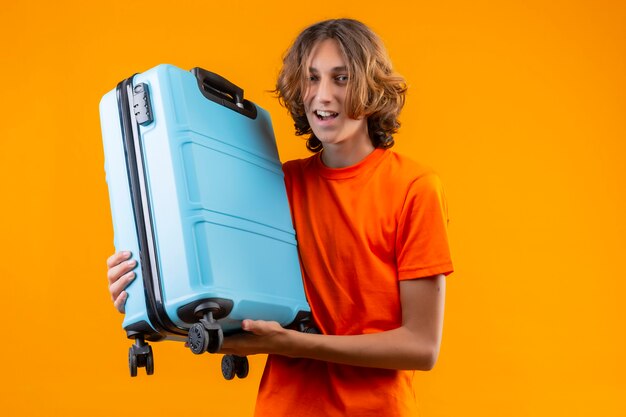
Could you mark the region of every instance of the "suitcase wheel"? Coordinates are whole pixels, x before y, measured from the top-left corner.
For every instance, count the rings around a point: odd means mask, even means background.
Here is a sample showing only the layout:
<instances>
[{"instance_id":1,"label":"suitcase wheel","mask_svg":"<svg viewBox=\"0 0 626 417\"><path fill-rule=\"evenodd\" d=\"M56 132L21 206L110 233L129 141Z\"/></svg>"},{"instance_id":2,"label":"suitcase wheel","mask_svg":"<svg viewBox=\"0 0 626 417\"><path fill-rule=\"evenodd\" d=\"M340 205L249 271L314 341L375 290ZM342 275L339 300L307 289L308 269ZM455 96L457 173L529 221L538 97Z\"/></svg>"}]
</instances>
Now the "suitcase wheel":
<instances>
[{"instance_id":1,"label":"suitcase wheel","mask_svg":"<svg viewBox=\"0 0 626 417\"><path fill-rule=\"evenodd\" d=\"M137 338L134 343L129 349L129 355L128 360L130 375L132 377L137 377L137 369L140 367L145 367L147 375L152 375L154 372L154 361L152 347L144 342L143 338Z\"/></svg>"},{"instance_id":2,"label":"suitcase wheel","mask_svg":"<svg viewBox=\"0 0 626 417\"><path fill-rule=\"evenodd\" d=\"M213 313L219 309L219 305L211 302L199 305L196 309L196 314L203 317L198 322L191 326L188 333L188 345L194 354L201 354L207 351L210 353L217 353L222 347L224 337L221 325L213 318Z\"/></svg>"},{"instance_id":3,"label":"suitcase wheel","mask_svg":"<svg viewBox=\"0 0 626 417\"><path fill-rule=\"evenodd\" d=\"M227 380L232 380L236 376L241 379L247 377L249 370L249 363L247 357L242 357L234 355L224 355L222 359L222 371L223 377Z\"/></svg>"},{"instance_id":4,"label":"suitcase wheel","mask_svg":"<svg viewBox=\"0 0 626 417\"><path fill-rule=\"evenodd\" d=\"M148 346L149 350L148 354L145 357L145 363L146 371L147 375L153 375L154 371L154 362L152 348L151 346Z\"/></svg>"},{"instance_id":5,"label":"suitcase wheel","mask_svg":"<svg viewBox=\"0 0 626 417\"><path fill-rule=\"evenodd\" d=\"M249 372L249 363L247 357L242 357L236 356L235 355L236 363L235 369L236 375L239 379L242 379L247 377Z\"/></svg>"},{"instance_id":6,"label":"suitcase wheel","mask_svg":"<svg viewBox=\"0 0 626 417\"><path fill-rule=\"evenodd\" d=\"M135 353L134 354L133 349L131 346L129 349L129 356L128 361L129 359L129 364L130 376L132 377L136 377L137 375L137 357Z\"/></svg>"},{"instance_id":7,"label":"suitcase wheel","mask_svg":"<svg viewBox=\"0 0 626 417\"><path fill-rule=\"evenodd\" d=\"M212 335L209 341L209 345L207 349L208 353L216 353L220 351L223 343L224 337L221 327L208 333Z\"/></svg>"},{"instance_id":8,"label":"suitcase wheel","mask_svg":"<svg viewBox=\"0 0 626 417\"><path fill-rule=\"evenodd\" d=\"M196 323L189 329L188 336L188 343L189 347L194 354L201 354L205 352L215 353L219 351L223 343L223 332L220 326L215 323L208 330L206 324L202 322Z\"/></svg>"},{"instance_id":9,"label":"suitcase wheel","mask_svg":"<svg viewBox=\"0 0 626 417\"><path fill-rule=\"evenodd\" d=\"M208 332L201 323L196 323L189 329L188 336L188 343L189 347L193 353L198 355L206 352L209 344L209 334Z\"/></svg>"}]
</instances>

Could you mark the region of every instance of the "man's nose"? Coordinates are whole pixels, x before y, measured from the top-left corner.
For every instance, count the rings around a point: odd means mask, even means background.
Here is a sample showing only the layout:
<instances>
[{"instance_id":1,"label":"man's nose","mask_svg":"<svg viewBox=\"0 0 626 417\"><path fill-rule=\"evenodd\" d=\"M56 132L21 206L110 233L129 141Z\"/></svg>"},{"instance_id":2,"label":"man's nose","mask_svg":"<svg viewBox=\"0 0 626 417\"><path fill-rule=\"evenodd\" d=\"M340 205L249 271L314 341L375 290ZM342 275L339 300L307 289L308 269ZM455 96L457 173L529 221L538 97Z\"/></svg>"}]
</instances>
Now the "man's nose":
<instances>
[{"instance_id":1,"label":"man's nose","mask_svg":"<svg viewBox=\"0 0 626 417\"><path fill-rule=\"evenodd\" d=\"M316 97L320 102L327 102L331 100L332 96L332 81L324 76L319 82Z\"/></svg>"}]
</instances>

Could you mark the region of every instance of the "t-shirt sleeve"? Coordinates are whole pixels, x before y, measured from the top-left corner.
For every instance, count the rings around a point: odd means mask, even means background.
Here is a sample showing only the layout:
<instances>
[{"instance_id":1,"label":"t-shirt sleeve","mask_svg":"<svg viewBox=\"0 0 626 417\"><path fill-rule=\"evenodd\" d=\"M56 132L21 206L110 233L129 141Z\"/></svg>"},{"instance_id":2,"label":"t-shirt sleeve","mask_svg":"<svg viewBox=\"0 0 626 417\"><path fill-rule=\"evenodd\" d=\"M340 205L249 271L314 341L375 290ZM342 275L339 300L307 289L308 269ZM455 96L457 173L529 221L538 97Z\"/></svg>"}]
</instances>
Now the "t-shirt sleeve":
<instances>
[{"instance_id":1,"label":"t-shirt sleeve","mask_svg":"<svg viewBox=\"0 0 626 417\"><path fill-rule=\"evenodd\" d=\"M449 275L453 270L447 233L448 215L444 191L439 177L433 173L428 173L418 178L411 183L399 218L396 246L396 259L398 267L398 280L404 280L434 276L440 274Z\"/></svg>"}]
</instances>

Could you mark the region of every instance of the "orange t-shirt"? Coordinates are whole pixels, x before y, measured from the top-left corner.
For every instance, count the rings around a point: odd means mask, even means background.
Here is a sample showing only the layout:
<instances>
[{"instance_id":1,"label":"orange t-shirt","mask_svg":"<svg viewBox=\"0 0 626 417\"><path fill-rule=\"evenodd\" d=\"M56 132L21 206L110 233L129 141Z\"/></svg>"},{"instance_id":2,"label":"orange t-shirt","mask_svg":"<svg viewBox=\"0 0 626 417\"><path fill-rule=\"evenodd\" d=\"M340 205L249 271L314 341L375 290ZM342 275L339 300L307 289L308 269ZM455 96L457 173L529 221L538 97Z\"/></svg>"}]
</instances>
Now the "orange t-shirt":
<instances>
[{"instance_id":1,"label":"orange t-shirt","mask_svg":"<svg viewBox=\"0 0 626 417\"><path fill-rule=\"evenodd\" d=\"M401 309L398 281L451 273L452 268L447 239L447 209L441 184L436 174L420 165L389 150L376 149L361 162L351 167L334 169L324 166L318 154L306 159L287 162L283 168L301 260L305 290L316 325L323 334L354 335L390 330L401 326ZM257 401L256 416L408 416L415 416L416 407L412 383L413 372L360 367L269 355Z\"/></svg>"}]
</instances>

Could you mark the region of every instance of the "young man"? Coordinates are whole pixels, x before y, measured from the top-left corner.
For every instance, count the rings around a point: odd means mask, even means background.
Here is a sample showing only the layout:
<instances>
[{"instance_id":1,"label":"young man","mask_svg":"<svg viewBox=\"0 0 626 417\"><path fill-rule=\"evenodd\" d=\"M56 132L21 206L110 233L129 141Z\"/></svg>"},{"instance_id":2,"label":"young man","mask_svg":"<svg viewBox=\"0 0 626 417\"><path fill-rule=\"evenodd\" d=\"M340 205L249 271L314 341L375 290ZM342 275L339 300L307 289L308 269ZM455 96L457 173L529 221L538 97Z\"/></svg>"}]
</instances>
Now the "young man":
<instances>
[{"instance_id":1,"label":"young man","mask_svg":"<svg viewBox=\"0 0 626 417\"><path fill-rule=\"evenodd\" d=\"M446 232L447 212L442 188L438 178L432 171L389 150L398 126L397 117L403 105L406 88L403 79L394 73L381 41L371 30L357 20L341 19L321 22L304 30L286 54L276 91L296 122L296 134L310 134L306 147L317 153L310 158L284 163L285 178L302 264L304 285L316 325L322 334L310 334L284 329L276 322L245 320L242 325L246 333L225 339L221 352L240 355L269 354L257 401L256 416L416 416L416 407L412 384L413 370L430 370L437 359L442 333L446 275L452 272ZM119 252L108 260L110 289L116 308L122 312L126 295L123 289L133 277L134 264L125 262L128 257Z\"/></svg>"}]
</instances>

